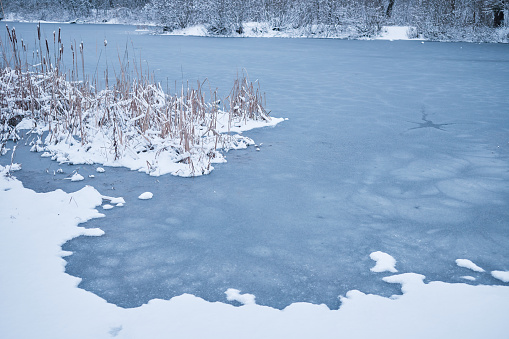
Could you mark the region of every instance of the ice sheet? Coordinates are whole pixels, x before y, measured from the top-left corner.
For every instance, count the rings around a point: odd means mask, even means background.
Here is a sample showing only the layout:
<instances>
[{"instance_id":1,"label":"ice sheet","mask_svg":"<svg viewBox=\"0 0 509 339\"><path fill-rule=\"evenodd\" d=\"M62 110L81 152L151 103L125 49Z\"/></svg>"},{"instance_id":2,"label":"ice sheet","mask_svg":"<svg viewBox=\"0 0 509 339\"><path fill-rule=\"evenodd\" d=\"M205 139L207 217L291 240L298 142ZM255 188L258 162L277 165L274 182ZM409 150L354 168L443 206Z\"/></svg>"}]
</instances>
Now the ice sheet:
<instances>
[{"instance_id":1,"label":"ice sheet","mask_svg":"<svg viewBox=\"0 0 509 339\"><path fill-rule=\"evenodd\" d=\"M488 273L468 272L475 280L464 279L466 271L454 263L457 258L467 258L489 272L508 270L509 213L506 208L509 198L509 122L507 117L509 78L509 45L448 44L415 42L259 39L224 39L134 35L133 42L164 84L174 89L174 79L208 79L220 88L227 88L235 75L234 67L246 67L253 81L258 77L273 115L290 118L276 127L244 133L263 146L230 152L227 163L218 165L212 175L191 179L146 176L123 169L107 167L105 173L97 173L94 166L63 166L64 173L52 173L60 166L46 157L28 160L19 149L15 161L24 165L16 174L27 186L42 192L60 187L70 192L93 182L102 195L124 197L126 206L102 211L107 218L86 223L87 227L103 229L108 236L96 238L81 237L67 243L63 249L75 253L67 258L67 272L83 279L79 286L123 307L135 307L155 298L167 299L188 292L211 301L227 301L224 292L230 288L255 295L257 304L282 308L296 301L306 301L338 308L340 303L337 297L353 289L388 296L401 293L398 287L380 280L380 273L369 272L373 263L368 254L380 250L398 259L398 272L419 272L431 280L477 284L505 284ZM125 43L125 29L91 26L85 39L86 46L108 39L108 47ZM78 168L85 180L78 182L63 179ZM146 190L154 194L149 203L137 199ZM161 46L172 46L162 55ZM0 160L10 162L10 153Z\"/></svg>"}]
</instances>

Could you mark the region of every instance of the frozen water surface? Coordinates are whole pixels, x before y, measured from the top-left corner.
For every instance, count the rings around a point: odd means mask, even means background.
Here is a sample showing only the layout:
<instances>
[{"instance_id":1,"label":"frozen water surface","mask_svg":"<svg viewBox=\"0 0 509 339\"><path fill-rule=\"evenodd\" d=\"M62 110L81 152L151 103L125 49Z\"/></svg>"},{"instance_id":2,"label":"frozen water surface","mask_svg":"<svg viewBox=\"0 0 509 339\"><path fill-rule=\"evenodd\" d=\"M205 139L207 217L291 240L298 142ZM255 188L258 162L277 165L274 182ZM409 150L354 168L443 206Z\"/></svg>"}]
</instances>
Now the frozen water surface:
<instances>
[{"instance_id":1,"label":"frozen water surface","mask_svg":"<svg viewBox=\"0 0 509 339\"><path fill-rule=\"evenodd\" d=\"M63 25L64 36L85 40L86 46L100 46L107 37L110 57L130 39L160 81L173 87L176 79L208 79L226 95L237 71L246 68L252 80L259 78L273 116L290 118L276 127L245 132L262 146L227 153L228 163L219 165L210 175L194 178L154 177L120 168L106 168L104 173L98 173L95 166L61 166L47 158L36 157L20 147L14 158L24 166L16 175L26 186L41 192L61 188L69 192L91 184L106 196L125 198L125 206L101 210L107 218L91 220L85 227L99 227L107 233L100 237L79 237L65 244L62 249L74 252L67 259L67 272L84 279L79 286L123 307L135 307L155 298L168 298L188 292L210 301L228 302L225 293L229 288L256 296L256 303L281 308L298 301L327 304L331 308L339 307L339 296L352 289L389 296L399 292L396 286L379 279L391 273L373 273L370 252L383 251L396 259L398 272L419 272L431 280L480 284L504 284L493 276L456 265L455 259L466 258L488 271L509 271L509 95L509 45L452 43L279 39L233 39L140 35L130 26ZM18 35L34 31L34 25L16 24ZM77 170L86 179L78 182L63 180ZM152 200L139 200L138 195L148 191L153 193ZM87 67L93 72L97 60L91 55ZM1 158L2 163L10 162L9 154ZM57 26L46 25L46 33Z\"/></svg>"}]
</instances>

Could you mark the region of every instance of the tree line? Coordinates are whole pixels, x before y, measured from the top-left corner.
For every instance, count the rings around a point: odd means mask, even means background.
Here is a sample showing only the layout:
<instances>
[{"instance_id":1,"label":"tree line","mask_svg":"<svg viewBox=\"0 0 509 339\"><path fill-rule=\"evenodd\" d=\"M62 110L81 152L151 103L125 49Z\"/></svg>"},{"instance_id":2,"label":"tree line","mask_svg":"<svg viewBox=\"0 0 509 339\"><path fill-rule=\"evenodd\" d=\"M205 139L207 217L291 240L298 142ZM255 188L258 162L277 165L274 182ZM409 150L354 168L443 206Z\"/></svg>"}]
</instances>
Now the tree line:
<instances>
[{"instance_id":1,"label":"tree line","mask_svg":"<svg viewBox=\"0 0 509 339\"><path fill-rule=\"evenodd\" d=\"M115 18L122 22L155 22L169 31L203 23L212 34L226 35L243 32L245 22L259 22L268 23L273 30L283 30L316 27L336 33L349 30L358 36L371 36L377 33L383 25L406 25L416 27L415 34L421 34L428 38L447 39L448 35L486 32L496 27L507 26L506 19L509 13L509 0L503 0L56 0L2 0L2 10L4 15L11 13L27 19L38 20L68 20L107 21Z\"/></svg>"}]
</instances>

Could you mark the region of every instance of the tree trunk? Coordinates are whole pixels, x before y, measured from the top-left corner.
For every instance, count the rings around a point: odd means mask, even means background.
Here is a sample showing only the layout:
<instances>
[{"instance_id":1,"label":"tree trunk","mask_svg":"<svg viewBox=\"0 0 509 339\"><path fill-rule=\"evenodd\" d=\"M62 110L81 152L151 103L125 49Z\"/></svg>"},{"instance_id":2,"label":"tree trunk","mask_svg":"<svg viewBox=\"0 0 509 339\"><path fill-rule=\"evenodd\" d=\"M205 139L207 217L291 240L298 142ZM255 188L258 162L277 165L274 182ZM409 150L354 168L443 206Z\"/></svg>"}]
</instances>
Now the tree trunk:
<instances>
[{"instance_id":1,"label":"tree trunk","mask_svg":"<svg viewBox=\"0 0 509 339\"><path fill-rule=\"evenodd\" d=\"M386 15L389 19L390 18L392 14L392 10L394 5L395 0L389 0L389 3L386 10Z\"/></svg>"}]
</instances>

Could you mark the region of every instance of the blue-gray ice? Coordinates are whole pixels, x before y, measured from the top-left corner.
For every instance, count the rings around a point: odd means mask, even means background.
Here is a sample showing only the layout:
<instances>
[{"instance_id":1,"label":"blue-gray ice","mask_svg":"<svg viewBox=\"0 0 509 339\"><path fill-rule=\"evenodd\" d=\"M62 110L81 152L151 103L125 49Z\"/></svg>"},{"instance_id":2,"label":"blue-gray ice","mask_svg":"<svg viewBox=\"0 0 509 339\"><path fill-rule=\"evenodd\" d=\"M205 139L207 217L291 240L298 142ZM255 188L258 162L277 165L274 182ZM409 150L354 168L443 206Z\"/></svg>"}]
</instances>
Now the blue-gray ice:
<instances>
[{"instance_id":1,"label":"blue-gray ice","mask_svg":"<svg viewBox=\"0 0 509 339\"><path fill-rule=\"evenodd\" d=\"M509 45L491 44L327 40L311 39L249 39L178 37L136 34L130 26L64 25L64 39L83 40L93 52L85 66L93 73L104 38L108 39L108 51L100 55L102 62L113 60L129 38L164 88L180 86L181 79L202 80L206 78L226 96L236 74L246 68L252 80L259 79L273 116L290 118L277 126L245 133L263 146L227 153L228 163L220 165L209 175L196 178L154 177L122 169L106 168L106 174L95 173L93 166L80 166L81 175L95 174L95 178L77 182L61 179L79 167L64 165L65 174L52 174L60 165L18 149L15 160L23 163L24 169L16 174L26 186L41 191L59 188L70 191L92 183L103 195L124 197L127 205L103 211L107 217L85 223L85 227L100 227L107 233L101 237L80 237L65 244L63 249L75 252L67 260L66 272L84 279L79 286L123 307L135 307L157 297L166 299L188 292L208 300L226 302L225 292L229 287L256 295L257 303L280 308L297 301L324 303L333 308L339 307L338 296L352 289L384 295L399 293L396 287L379 279L389 273L374 273L369 270L375 263L368 256L373 251L387 252L397 260L397 271L423 273L429 280L490 284L501 284L488 273L480 273L456 266L455 259L467 258L487 270L509 270ZM35 30L34 25L16 24L18 36ZM136 198L145 191L154 192L154 198L145 202ZM461 279L467 274L478 278L473 282ZM57 26L45 25L47 34ZM9 154L0 161L10 162Z\"/></svg>"}]
</instances>

